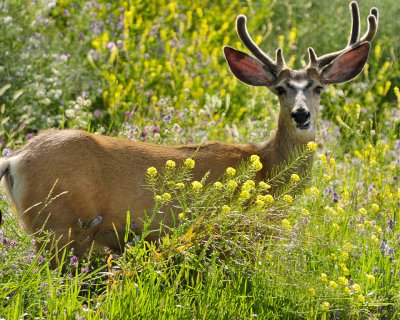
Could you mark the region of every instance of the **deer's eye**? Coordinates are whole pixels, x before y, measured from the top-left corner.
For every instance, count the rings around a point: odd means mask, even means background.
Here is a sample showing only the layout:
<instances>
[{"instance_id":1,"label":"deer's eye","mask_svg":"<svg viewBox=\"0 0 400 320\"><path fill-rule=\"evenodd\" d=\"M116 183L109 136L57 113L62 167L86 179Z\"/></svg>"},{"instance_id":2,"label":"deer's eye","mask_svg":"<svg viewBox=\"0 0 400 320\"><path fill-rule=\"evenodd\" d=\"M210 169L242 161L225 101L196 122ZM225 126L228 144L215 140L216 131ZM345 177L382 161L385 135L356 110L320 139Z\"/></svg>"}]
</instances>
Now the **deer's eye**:
<instances>
[{"instance_id":1,"label":"deer's eye","mask_svg":"<svg viewBox=\"0 0 400 320\"><path fill-rule=\"evenodd\" d=\"M279 86L274 89L276 90L278 95L284 95L286 92L285 88L281 86Z\"/></svg>"},{"instance_id":2,"label":"deer's eye","mask_svg":"<svg viewBox=\"0 0 400 320\"><path fill-rule=\"evenodd\" d=\"M323 87L321 86L316 86L314 90L316 94L321 94L323 90Z\"/></svg>"}]
</instances>

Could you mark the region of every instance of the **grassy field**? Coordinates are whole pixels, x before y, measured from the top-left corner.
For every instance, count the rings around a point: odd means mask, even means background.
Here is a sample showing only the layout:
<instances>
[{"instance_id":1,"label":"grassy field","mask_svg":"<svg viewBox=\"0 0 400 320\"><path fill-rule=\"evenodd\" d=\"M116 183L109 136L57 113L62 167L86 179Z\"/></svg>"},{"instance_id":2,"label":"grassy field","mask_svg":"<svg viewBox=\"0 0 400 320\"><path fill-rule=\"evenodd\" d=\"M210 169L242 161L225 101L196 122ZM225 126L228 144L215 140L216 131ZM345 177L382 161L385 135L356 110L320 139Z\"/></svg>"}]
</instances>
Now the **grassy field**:
<instances>
[{"instance_id":1,"label":"grassy field","mask_svg":"<svg viewBox=\"0 0 400 320\"><path fill-rule=\"evenodd\" d=\"M250 162L240 168L234 176L221 177L222 188L203 180L203 188L192 188L190 170L184 167L169 168L148 179L157 201L155 211L174 199L193 216L190 220L182 211L173 233L156 244L146 242L141 235L132 236L123 255L110 258L105 254L83 260L77 259L72 252L65 252L66 270L50 270L48 253L33 251L33 240L24 233L4 198L0 194L0 208L3 213L3 223L0 230L0 319L331 319L400 319L400 182L400 69L398 59L400 44L400 2L393 0L359 1L363 32L369 8L376 5L380 11L380 26L366 67L359 77L349 83L332 87L323 94L315 160L310 180L303 192L292 198L288 194L298 183L295 178L281 194L272 199L260 198L264 186L250 183L255 173ZM230 73L222 54L222 45L229 45L247 52L238 40L234 27L235 15L242 13L248 15L248 27L255 41L270 55L280 46L290 67L301 68L308 64L307 47L312 46L319 55L340 49L346 45L350 18L347 0L329 1L304 0L288 1L148 1L42 1L4 0L0 5L0 20L3 31L0 35L0 145L3 155L19 148L40 131L50 128L78 128L93 132L168 145L215 140L230 142L259 142L268 140L276 126L278 99L263 88L250 88L241 83ZM226 187L233 178L237 183L237 190L247 190L253 201L246 201Z\"/></svg>"}]
</instances>

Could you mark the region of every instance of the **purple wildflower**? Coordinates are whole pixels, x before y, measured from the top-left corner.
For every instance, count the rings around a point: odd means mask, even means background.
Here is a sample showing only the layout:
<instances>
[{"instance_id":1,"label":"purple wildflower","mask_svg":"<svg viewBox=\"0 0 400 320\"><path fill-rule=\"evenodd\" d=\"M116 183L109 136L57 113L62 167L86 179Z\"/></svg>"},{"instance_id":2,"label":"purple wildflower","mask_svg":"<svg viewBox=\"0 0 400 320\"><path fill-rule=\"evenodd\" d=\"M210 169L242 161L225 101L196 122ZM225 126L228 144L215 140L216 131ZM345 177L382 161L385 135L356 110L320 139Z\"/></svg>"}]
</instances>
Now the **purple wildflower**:
<instances>
[{"instance_id":1,"label":"purple wildflower","mask_svg":"<svg viewBox=\"0 0 400 320\"><path fill-rule=\"evenodd\" d=\"M3 156L7 156L11 155L11 150L7 148L4 148L2 152Z\"/></svg>"},{"instance_id":2,"label":"purple wildflower","mask_svg":"<svg viewBox=\"0 0 400 320\"><path fill-rule=\"evenodd\" d=\"M172 118L173 117L169 114L165 116L164 115L163 120L167 122L171 120Z\"/></svg>"},{"instance_id":3,"label":"purple wildflower","mask_svg":"<svg viewBox=\"0 0 400 320\"><path fill-rule=\"evenodd\" d=\"M115 46L116 48L116 46L115 42L109 42L107 45L107 49L112 50Z\"/></svg>"},{"instance_id":4,"label":"purple wildflower","mask_svg":"<svg viewBox=\"0 0 400 320\"><path fill-rule=\"evenodd\" d=\"M41 255L38 259L38 264L42 264L44 261L44 257Z\"/></svg>"},{"instance_id":5,"label":"purple wildflower","mask_svg":"<svg viewBox=\"0 0 400 320\"><path fill-rule=\"evenodd\" d=\"M94 110L93 114L94 118L99 119L103 117L103 111L99 109L95 109L97 110Z\"/></svg>"},{"instance_id":6,"label":"purple wildflower","mask_svg":"<svg viewBox=\"0 0 400 320\"><path fill-rule=\"evenodd\" d=\"M333 202L336 203L339 201L339 197L337 192L333 192Z\"/></svg>"},{"instance_id":7,"label":"purple wildflower","mask_svg":"<svg viewBox=\"0 0 400 320\"><path fill-rule=\"evenodd\" d=\"M89 272L89 268L88 267L84 267L81 269L81 273L86 274Z\"/></svg>"},{"instance_id":8,"label":"purple wildflower","mask_svg":"<svg viewBox=\"0 0 400 320\"><path fill-rule=\"evenodd\" d=\"M152 125L151 128L152 132L155 133L160 133L160 128L158 126L154 125Z\"/></svg>"},{"instance_id":9,"label":"purple wildflower","mask_svg":"<svg viewBox=\"0 0 400 320\"><path fill-rule=\"evenodd\" d=\"M70 265L74 267L76 267L78 264L78 257L76 256L72 256L70 259Z\"/></svg>"},{"instance_id":10,"label":"purple wildflower","mask_svg":"<svg viewBox=\"0 0 400 320\"><path fill-rule=\"evenodd\" d=\"M2 243L5 245L7 245L11 242L10 241L9 239L5 237L5 238L2 239Z\"/></svg>"}]
</instances>

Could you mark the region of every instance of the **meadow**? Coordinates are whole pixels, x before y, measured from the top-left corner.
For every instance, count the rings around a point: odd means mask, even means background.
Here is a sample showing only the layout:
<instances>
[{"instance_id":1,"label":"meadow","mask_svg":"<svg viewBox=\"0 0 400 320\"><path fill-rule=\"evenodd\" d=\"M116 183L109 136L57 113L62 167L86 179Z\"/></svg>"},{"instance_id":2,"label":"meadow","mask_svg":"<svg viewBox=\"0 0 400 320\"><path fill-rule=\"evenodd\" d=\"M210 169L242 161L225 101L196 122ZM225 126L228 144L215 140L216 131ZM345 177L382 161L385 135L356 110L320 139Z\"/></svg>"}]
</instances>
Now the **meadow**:
<instances>
[{"instance_id":1,"label":"meadow","mask_svg":"<svg viewBox=\"0 0 400 320\"><path fill-rule=\"evenodd\" d=\"M110 256L105 253L79 260L72 252L65 252L65 269L50 269L48 252L33 250L33 240L22 230L4 195L0 195L0 207L3 217L0 233L0 319L357 319L400 319L400 136L400 68L398 63L400 44L400 2L393 0L360 0L362 31L366 28L366 17L371 6L377 6L381 15L378 33L373 42L368 63L361 74L349 83L330 87L322 96L314 166L308 177L298 176L294 171L289 185L274 197L265 195L269 183L253 184L255 169L249 161L235 171L229 170L216 185L205 179L194 185L189 166L168 163L162 172L148 171L148 186L155 196L155 213L173 200L180 204L177 223L171 234L156 243L145 242L145 234L134 234L127 228L127 242L124 254ZM215 140L235 143L266 141L276 129L278 99L264 88L249 87L239 82L230 72L222 53L222 46L229 45L248 53L235 34L235 18L240 13L248 15L248 27L256 42L270 55L280 46L290 67L301 68L308 63L307 48L312 46L319 55L343 48L347 42L350 19L347 0L327 1L308 0L214 1L163 1L5 0L0 3L0 147L3 156L18 149L39 132L49 128L73 128L157 144L174 145ZM310 150L304 149L276 173L277 180L281 171L292 171ZM295 196L290 192L308 178L305 188Z\"/></svg>"}]
</instances>

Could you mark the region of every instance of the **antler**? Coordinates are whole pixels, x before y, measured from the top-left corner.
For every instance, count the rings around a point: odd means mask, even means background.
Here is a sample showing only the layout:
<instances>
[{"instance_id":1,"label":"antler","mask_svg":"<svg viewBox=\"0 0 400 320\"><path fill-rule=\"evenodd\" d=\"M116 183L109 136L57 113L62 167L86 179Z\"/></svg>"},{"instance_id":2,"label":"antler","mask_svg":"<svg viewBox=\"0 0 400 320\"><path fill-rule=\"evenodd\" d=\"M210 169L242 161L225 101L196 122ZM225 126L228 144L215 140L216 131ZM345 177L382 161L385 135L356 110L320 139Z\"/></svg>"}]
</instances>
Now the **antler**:
<instances>
[{"instance_id":1,"label":"antler","mask_svg":"<svg viewBox=\"0 0 400 320\"><path fill-rule=\"evenodd\" d=\"M277 49L276 54L276 60L274 61L258 47L255 43L251 38L247 30L246 23L247 19L245 15L238 15L236 22L237 32L239 37L244 45L252 52L259 61L266 65L277 73L285 67L285 63L282 52L281 48Z\"/></svg>"},{"instance_id":2,"label":"antler","mask_svg":"<svg viewBox=\"0 0 400 320\"><path fill-rule=\"evenodd\" d=\"M354 1L352 1L349 6L352 14L352 25L351 29L349 42L345 48L339 51L332 53L327 54L317 58L315 51L311 48L308 49L310 62L308 66L313 67L320 69L327 65L331 62L338 56L351 48L353 48L364 42L371 42L375 35L377 30L378 24L378 11L376 7L371 8L370 13L367 19L368 21L368 28L366 32L363 37L359 40L360 24L359 9L357 3Z\"/></svg>"}]
</instances>

